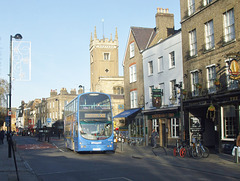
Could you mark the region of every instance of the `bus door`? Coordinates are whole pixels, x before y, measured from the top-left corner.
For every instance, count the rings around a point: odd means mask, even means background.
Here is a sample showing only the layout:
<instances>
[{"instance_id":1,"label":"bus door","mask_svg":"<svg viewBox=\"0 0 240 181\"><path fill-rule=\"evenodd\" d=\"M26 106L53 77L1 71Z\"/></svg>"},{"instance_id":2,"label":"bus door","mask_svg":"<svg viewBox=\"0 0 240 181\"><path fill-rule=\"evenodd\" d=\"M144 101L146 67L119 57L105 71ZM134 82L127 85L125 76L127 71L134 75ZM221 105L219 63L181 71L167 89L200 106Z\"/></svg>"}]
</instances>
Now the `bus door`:
<instances>
[{"instance_id":1,"label":"bus door","mask_svg":"<svg viewBox=\"0 0 240 181\"><path fill-rule=\"evenodd\" d=\"M74 150L79 148L77 148L78 144L78 123L76 120L73 125L73 137L74 147L73 145L74 149Z\"/></svg>"}]
</instances>

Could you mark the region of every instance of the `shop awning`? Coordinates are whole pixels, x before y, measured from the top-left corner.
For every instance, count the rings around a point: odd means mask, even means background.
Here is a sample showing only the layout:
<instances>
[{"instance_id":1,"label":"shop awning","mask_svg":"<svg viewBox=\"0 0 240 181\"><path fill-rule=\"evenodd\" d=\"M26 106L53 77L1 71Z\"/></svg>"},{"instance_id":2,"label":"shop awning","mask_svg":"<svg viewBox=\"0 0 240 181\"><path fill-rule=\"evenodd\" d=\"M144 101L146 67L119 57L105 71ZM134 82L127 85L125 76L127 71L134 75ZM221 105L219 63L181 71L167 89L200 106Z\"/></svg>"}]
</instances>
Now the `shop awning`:
<instances>
[{"instance_id":1,"label":"shop awning","mask_svg":"<svg viewBox=\"0 0 240 181\"><path fill-rule=\"evenodd\" d=\"M124 118L128 117L133 114L139 111L141 108L137 108L135 109L131 109L124 111L113 117L114 118Z\"/></svg>"}]
</instances>

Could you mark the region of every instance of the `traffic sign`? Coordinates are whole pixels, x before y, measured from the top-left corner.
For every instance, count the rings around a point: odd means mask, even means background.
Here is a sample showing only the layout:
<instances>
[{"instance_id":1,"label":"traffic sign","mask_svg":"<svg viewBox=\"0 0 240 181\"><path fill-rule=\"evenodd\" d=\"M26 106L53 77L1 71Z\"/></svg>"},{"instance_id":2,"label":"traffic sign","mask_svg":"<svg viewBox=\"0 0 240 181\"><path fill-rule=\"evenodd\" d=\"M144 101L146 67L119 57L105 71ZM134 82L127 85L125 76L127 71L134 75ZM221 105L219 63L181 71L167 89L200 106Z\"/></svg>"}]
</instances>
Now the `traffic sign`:
<instances>
[{"instance_id":1,"label":"traffic sign","mask_svg":"<svg viewBox=\"0 0 240 181\"><path fill-rule=\"evenodd\" d=\"M8 111L8 116L11 116L12 114L12 112L10 111Z\"/></svg>"},{"instance_id":2,"label":"traffic sign","mask_svg":"<svg viewBox=\"0 0 240 181\"><path fill-rule=\"evenodd\" d=\"M10 117L5 117L5 126L8 127L10 126Z\"/></svg>"}]
</instances>

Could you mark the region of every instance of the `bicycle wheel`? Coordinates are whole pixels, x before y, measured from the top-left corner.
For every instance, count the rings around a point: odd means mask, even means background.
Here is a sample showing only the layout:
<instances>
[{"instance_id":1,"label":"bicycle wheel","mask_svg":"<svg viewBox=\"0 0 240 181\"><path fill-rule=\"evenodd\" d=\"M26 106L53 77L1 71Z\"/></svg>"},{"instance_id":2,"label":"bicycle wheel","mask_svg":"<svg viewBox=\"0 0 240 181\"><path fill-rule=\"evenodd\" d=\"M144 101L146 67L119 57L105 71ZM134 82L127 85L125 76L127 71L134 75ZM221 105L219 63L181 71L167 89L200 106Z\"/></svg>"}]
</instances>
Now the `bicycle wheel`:
<instances>
[{"instance_id":1,"label":"bicycle wheel","mask_svg":"<svg viewBox=\"0 0 240 181\"><path fill-rule=\"evenodd\" d=\"M180 157L184 158L186 154L186 149L185 148L181 148L180 151L179 155L180 153Z\"/></svg>"},{"instance_id":2,"label":"bicycle wheel","mask_svg":"<svg viewBox=\"0 0 240 181\"><path fill-rule=\"evenodd\" d=\"M188 145L184 147L186 151L186 155L189 157L191 157L191 147Z\"/></svg>"},{"instance_id":3,"label":"bicycle wheel","mask_svg":"<svg viewBox=\"0 0 240 181\"><path fill-rule=\"evenodd\" d=\"M192 149L192 157L195 158L201 158L202 157L202 153L201 148L200 150L198 146Z\"/></svg>"},{"instance_id":4,"label":"bicycle wheel","mask_svg":"<svg viewBox=\"0 0 240 181\"><path fill-rule=\"evenodd\" d=\"M202 154L203 158L207 158L209 155L209 149L207 147L203 146L201 146Z\"/></svg>"},{"instance_id":5,"label":"bicycle wheel","mask_svg":"<svg viewBox=\"0 0 240 181\"><path fill-rule=\"evenodd\" d=\"M174 147L173 151L173 155L176 156L177 156L177 147Z\"/></svg>"}]
</instances>

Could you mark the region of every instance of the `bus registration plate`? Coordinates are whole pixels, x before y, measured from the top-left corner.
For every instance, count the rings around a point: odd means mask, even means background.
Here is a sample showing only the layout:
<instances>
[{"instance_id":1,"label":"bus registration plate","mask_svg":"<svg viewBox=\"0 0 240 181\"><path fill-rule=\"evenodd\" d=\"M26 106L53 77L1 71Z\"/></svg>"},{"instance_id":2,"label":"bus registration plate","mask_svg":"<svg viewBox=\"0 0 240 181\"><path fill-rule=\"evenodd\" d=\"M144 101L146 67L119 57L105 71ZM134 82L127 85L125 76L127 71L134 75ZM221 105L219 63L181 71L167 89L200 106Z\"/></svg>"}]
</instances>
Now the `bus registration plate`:
<instances>
[{"instance_id":1,"label":"bus registration plate","mask_svg":"<svg viewBox=\"0 0 240 181\"><path fill-rule=\"evenodd\" d=\"M93 151L100 151L102 149L100 148L93 148Z\"/></svg>"},{"instance_id":2,"label":"bus registration plate","mask_svg":"<svg viewBox=\"0 0 240 181\"><path fill-rule=\"evenodd\" d=\"M102 144L102 142L91 142L91 144Z\"/></svg>"}]
</instances>

